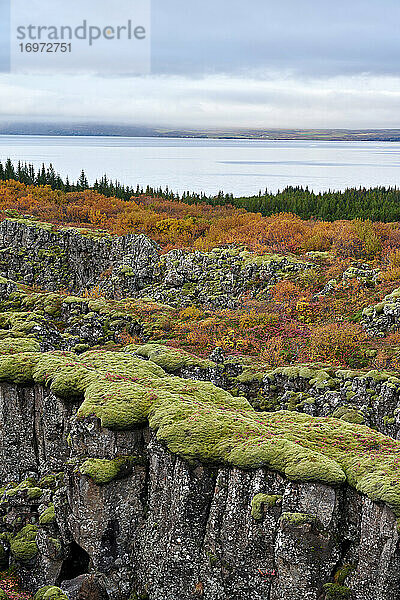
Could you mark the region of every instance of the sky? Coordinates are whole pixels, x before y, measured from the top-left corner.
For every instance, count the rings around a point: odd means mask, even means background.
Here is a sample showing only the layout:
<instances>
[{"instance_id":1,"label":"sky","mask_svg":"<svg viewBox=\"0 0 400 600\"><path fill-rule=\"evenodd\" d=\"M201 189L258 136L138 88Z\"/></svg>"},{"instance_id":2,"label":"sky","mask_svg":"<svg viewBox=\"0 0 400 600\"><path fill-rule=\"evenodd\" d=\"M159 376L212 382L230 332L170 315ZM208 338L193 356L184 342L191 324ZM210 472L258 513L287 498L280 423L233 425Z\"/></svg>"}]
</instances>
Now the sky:
<instances>
[{"instance_id":1,"label":"sky","mask_svg":"<svg viewBox=\"0 0 400 600\"><path fill-rule=\"evenodd\" d=\"M4 121L99 122L177 128L400 128L400 37L398 27L400 20L400 2L395 0L301 0L151 0L151 72L140 76L117 72L95 72L39 74L0 73L0 119ZM99 0L70 0L69 5L77 20L82 20L84 3L99 6ZM7 33L4 18L0 22L0 46ZM117 0L129 7L133 0ZM0 0L4 7L8 0Z\"/></svg>"}]
</instances>

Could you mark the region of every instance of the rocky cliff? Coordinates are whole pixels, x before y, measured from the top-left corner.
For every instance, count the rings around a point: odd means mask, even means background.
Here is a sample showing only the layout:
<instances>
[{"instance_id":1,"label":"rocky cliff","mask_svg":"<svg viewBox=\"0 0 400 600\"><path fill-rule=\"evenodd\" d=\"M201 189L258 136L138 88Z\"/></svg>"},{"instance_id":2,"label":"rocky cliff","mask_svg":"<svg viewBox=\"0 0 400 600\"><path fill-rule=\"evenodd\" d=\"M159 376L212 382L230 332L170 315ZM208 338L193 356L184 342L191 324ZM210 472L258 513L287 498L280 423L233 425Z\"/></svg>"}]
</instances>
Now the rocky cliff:
<instances>
[{"instance_id":1,"label":"rocky cliff","mask_svg":"<svg viewBox=\"0 0 400 600\"><path fill-rule=\"evenodd\" d=\"M100 231L65 228L59 228L27 218L7 219L0 224L0 275L15 281L49 290L64 290L81 293L96 288L108 298L151 295L155 300L181 306L203 304L214 307L234 307L239 297L246 292L253 295L262 294L266 288L288 274L310 268L312 264L295 258L276 255L258 256L243 249L216 249L209 253L174 250L162 256L156 244L143 235L112 236Z\"/></svg>"},{"instance_id":2,"label":"rocky cliff","mask_svg":"<svg viewBox=\"0 0 400 600\"><path fill-rule=\"evenodd\" d=\"M400 587L400 563L399 540L394 512L382 502L377 503L346 485L329 485L315 481L293 481L264 467L247 470L184 459L170 452L147 427L124 430L104 428L96 417L77 419L74 415L80 399L64 401L41 385L23 387L4 383L1 388L2 462L3 565L9 560L18 565L26 587L35 590L43 585L56 584L71 593L71 581L87 573L94 574L93 582L110 598L189 599L195 597L221 600L247 598L258 599L348 597L364 600L374 597L384 600L398 599Z\"/></svg>"},{"instance_id":3,"label":"rocky cliff","mask_svg":"<svg viewBox=\"0 0 400 600\"><path fill-rule=\"evenodd\" d=\"M104 232L79 229L60 228L28 218L7 219L0 224L0 273L7 278L50 290L82 291L98 284L107 276L107 270L120 269L130 271L130 287L133 292L140 289L151 280L153 269L158 260L158 246L143 235L130 235L122 237L112 236Z\"/></svg>"},{"instance_id":4,"label":"rocky cliff","mask_svg":"<svg viewBox=\"0 0 400 600\"><path fill-rule=\"evenodd\" d=\"M171 308L153 300L178 305L234 306L244 294L262 298L272 283L291 274L308 271L312 263L275 255L258 257L242 249L226 248L203 254L174 251L161 256L156 245L143 236L118 237L53 227L25 219L9 219L0 226L1 267L0 292L0 567L16 567L26 589L35 592L44 586L61 587L69 600L243 600L400 599L400 441L400 377L383 371L341 369L324 363L265 369L239 356L227 356L218 347L209 358L200 358L151 338ZM40 591L37 600L52 598L51 592ZM54 598L65 599L57 589Z\"/></svg>"},{"instance_id":5,"label":"rocky cliff","mask_svg":"<svg viewBox=\"0 0 400 600\"><path fill-rule=\"evenodd\" d=\"M362 600L375 596L387 600L400 597L400 557L396 519L400 512L400 487L398 483L399 444L363 426L283 412L263 414L255 412L244 398L235 398L209 383L190 381L167 375L157 364L126 352L89 352L78 358L69 352L15 354L1 359L1 386L2 562L17 564L26 587L34 590L43 585L58 584L68 592L78 576L90 575L101 593L118 600L133 597L156 599L203 597L213 599L260 598L299 598L349 597Z\"/></svg>"}]
</instances>

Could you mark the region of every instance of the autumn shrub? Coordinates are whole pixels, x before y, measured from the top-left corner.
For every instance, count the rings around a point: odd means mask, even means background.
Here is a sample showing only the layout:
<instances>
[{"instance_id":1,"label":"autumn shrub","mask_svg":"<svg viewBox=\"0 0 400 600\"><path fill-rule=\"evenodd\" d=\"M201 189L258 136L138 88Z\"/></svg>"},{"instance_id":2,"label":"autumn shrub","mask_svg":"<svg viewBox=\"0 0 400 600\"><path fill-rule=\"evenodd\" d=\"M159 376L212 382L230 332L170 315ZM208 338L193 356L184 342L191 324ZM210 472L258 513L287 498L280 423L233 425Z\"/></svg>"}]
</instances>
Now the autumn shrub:
<instances>
[{"instance_id":1,"label":"autumn shrub","mask_svg":"<svg viewBox=\"0 0 400 600\"><path fill-rule=\"evenodd\" d=\"M380 272L379 277L381 281L389 282L394 281L400 279L400 250L396 249L390 249L384 253L383 259L386 265L386 268Z\"/></svg>"},{"instance_id":2,"label":"autumn shrub","mask_svg":"<svg viewBox=\"0 0 400 600\"><path fill-rule=\"evenodd\" d=\"M263 312L259 312L254 309L250 311L240 315L238 323L241 330L246 331L252 328L256 327L260 325L264 327L274 326L279 322L280 318L279 314L275 313Z\"/></svg>"},{"instance_id":3,"label":"autumn shrub","mask_svg":"<svg viewBox=\"0 0 400 600\"><path fill-rule=\"evenodd\" d=\"M289 213L281 213L265 219L268 224L264 239L264 243L272 247L274 250L284 252L296 252L300 250L304 236L308 229L308 223L303 221L296 215Z\"/></svg>"},{"instance_id":4,"label":"autumn shrub","mask_svg":"<svg viewBox=\"0 0 400 600\"><path fill-rule=\"evenodd\" d=\"M387 253L385 257L388 263L389 263L389 267L392 268L400 267L400 250L398 249L394 249L396 250L391 250Z\"/></svg>"},{"instance_id":5,"label":"autumn shrub","mask_svg":"<svg viewBox=\"0 0 400 600\"><path fill-rule=\"evenodd\" d=\"M99 299L103 297L103 295L100 289L100 285L96 285L89 289L84 290L83 295L83 297L93 299Z\"/></svg>"},{"instance_id":6,"label":"autumn shrub","mask_svg":"<svg viewBox=\"0 0 400 600\"><path fill-rule=\"evenodd\" d=\"M364 358L364 354L362 346L365 342L367 337L362 327L357 324L343 322L326 324L315 328L311 331L309 346L306 351L311 360L319 361L334 362L356 367L363 366Z\"/></svg>"},{"instance_id":7,"label":"autumn shrub","mask_svg":"<svg viewBox=\"0 0 400 600\"><path fill-rule=\"evenodd\" d=\"M268 364L273 367L281 366L285 364L286 358L284 350L284 341L281 335L276 337L272 337L266 340L265 344L260 353L260 358Z\"/></svg>"},{"instance_id":8,"label":"autumn shrub","mask_svg":"<svg viewBox=\"0 0 400 600\"><path fill-rule=\"evenodd\" d=\"M28 214L55 224L105 229L114 234L143 233L149 235L164 248L190 247L198 250L207 251L218 245L245 245L252 251L263 252L298 253L312 251L334 251L337 257L377 258L382 248L400 248L400 231L397 223L373 223L369 220L339 221L331 222L311 220L304 220L292 213L279 213L265 217L228 204L219 207L204 203L190 204L177 200L138 195L129 200L113 197L106 197L94 190L66 192L51 189L48 185L26 185L16 181L0 181L0 209L4 218L13 214Z\"/></svg>"},{"instance_id":9,"label":"autumn shrub","mask_svg":"<svg viewBox=\"0 0 400 600\"><path fill-rule=\"evenodd\" d=\"M296 304L295 303L304 297L304 291L295 283L289 280L281 280L274 285L270 288L269 293L272 299L277 303L282 303L285 307L292 303Z\"/></svg>"},{"instance_id":10,"label":"autumn shrub","mask_svg":"<svg viewBox=\"0 0 400 600\"><path fill-rule=\"evenodd\" d=\"M337 257L342 258L352 257L353 258L362 258L364 253L364 244L354 228L351 222L342 222L338 225L336 235L332 245L332 250Z\"/></svg>"},{"instance_id":11,"label":"autumn shrub","mask_svg":"<svg viewBox=\"0 0 400 600\"><path fill-rule=\"evenodd\" d=\"M353 226L356 233L363 243L363 255L370 260L380 254L382 250L382 242L381 238L377 232L377 226L370 220L355 219L353 222Z\"/></svg>"},{"instance_id":12,"label":"autumn shrub","mask_svg":"<svg viewBox=\"0 0 400 600\"><path fill-rule=\"evenodd\" d=\"M204 316L204 312L200 309L194 306L190 306L180 311L179 316L180 319L185 320L197 320L203 317Z\"/></svg>"},{"instance_id":13,"label":"autumn shrub","mask_svg":"<svg viewBox=\"0 0 400 600\"><path fill-rule=\"evenodd\" d=\"M326 222L316 222L305 233L302 240L301 247L304 252L317 251L326 251L330 250L335 234L335 228L334 224Z\"/></svg>"}]
</instances>

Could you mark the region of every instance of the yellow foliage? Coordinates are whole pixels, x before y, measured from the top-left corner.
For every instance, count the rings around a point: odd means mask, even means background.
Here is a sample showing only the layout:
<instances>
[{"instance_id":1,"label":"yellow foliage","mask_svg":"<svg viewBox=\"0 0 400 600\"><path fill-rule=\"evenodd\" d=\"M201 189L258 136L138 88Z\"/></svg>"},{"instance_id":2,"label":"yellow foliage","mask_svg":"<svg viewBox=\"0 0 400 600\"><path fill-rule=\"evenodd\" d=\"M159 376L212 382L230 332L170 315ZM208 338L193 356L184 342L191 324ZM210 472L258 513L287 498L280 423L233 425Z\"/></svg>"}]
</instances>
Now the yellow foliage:
<instances>
[{"instance_id":1,"label":"yellow foliage","mask_svg":"<svg viewBox=\"0 0 400 600\"><path fill-rule=\"evenodd\" d=\"M201 319L204 315L203 311L198 308L194 306L191 306L186 308L179 313L179 317L184 320L190 320Z\"/></svg>"}]
</instances>

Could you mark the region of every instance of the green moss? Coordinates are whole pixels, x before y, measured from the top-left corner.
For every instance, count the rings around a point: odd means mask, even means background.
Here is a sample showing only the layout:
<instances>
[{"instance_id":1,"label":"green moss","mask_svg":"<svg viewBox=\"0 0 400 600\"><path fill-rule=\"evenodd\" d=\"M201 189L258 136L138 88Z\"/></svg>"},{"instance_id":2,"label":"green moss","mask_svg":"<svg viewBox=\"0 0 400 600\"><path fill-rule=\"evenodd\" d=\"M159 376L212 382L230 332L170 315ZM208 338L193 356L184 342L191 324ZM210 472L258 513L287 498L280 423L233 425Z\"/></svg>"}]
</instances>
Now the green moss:
<instances>
[{"instance_id":1,"label":"green moss","mask_svg":"<svg viewBox=\"0 0 400 600\"><path fill-rule=\"evenodd\" d=\"M26 338L16 339L12 337L0 339L0 354L14 354L23 353L36 352L40 351L40 344L35 340L30 338Z\"/></svg>"},{"instance_id":2,"label":"green moss","mask_svg":"<svg viewBox=\"0 0 400 600\"><path fill-rule=\"evenodd\" d=\"M209 360L202 359L181 350L177 350L173 348L154 343L149 343L141 346L129 346L125 347L126 351L132 351L141 356L147 358L168 372L172 373L184 367L194 366L204 368L210 368L215 367L215 363Z\"/></svg>"},{"instance_id":3,"label":"green moss","mask_svg":"<svg viewBox=\"0 0 400 600\"><path fill-rule=\"evenodd\" d=\"M300 481L319 481L329 484L340 484L345 481L374 500L386 502L400 517L400 492L399 475L400 443L362 425L351 424L331 417L318 418L290 411L263 413L256 412L245 398L236 397L208 382L188 380L170 376L150 360L146 361L128 352L91 351L78 356L68 352L49 352L30 356L30 369L32 381L48 386L56 393L65 398L83 396L83 402L76 417L83 419L95 415L100 419L102 426L114 429L130 429L149 423L160 441L166 444L170 451L190 460L234 465L240 468L264 467L281 472L290 479ZM4 378L4 365L9 365L9 357L0 357L0 377Z\"/></svg>"},{"instance_id":4,"label":"green moss","mask_svg":"<svg viewBox=\"0 0 400 600\"><path fill-rule=\"evenodd\" d=\"M130 600L149 600L149 596L147 592L140 593L136 592L133 592L129 599Z\"/></svg>"},{"instance_id":5,"label":"green moss","mask_svg":"<svg viewBox=\"0 0 400 600\"><path fill-rule=\"evenodd\" d=\"M55 510L53 502L49 507L42 512L39 517L39 523L42 525L46 525L54 522L55 520Z\"/></svg>"},{"instance_id":6,"label":"green moss","mask_svg":"<svg viewBox=\"0 0 400 600\"><path fill-rule=\"evenodd\" d=\"M262 382L264 377L265 377L265 373L261 371L256 371L249 368L250 369L245 369L242 374L236 377L236 381L243 384L260 383Z\"/></svg>"},{"instance_id":7,"label":"green moss","mask_svg":"<svg viewBox=\"0 0 400 600\"><path fill-rule=\"evenodd\" d=\"M78 344L74 346L73 350L76 354L80 354L89 350L90 348L90 346L86 344Z\"/></svg>"},{"instance_id":8,"label":"green moss","mask_svg":"<svg viewBox=\"0 0 400 600\"><path fill-rule=\"evenodd\" d=\"M27 217L10 218L6 220L18 223L24 225L28 227L32 227L42 229L51 232L56 231L56 227L48 223L39 221L35 217L31 216L29 218Z\"/></svg>"},{"instance_id":9,"label":"green moss","mask_svg":"<svg viewBox=\"0 0 400 600\"><path fill-rule=\"evenodd\" d=\"M210 566L213 567L218 564L219 560L218 558L214 553L207 551L206 554L209 560Z\"/></svg>"},{"instance_id":10,"label":"green moss","mask_svg":"<svg viewBox=\"0 0 400 600\"><path fill-rule=\"evenodd\" d=\"M55 490L59 484L63 481L64 477L64 472L60 472L56 473L52 473L48 474L41 478L38 485L44 489L48 489Z\"/></svg>"},{"instance_id":11,"label":"green moss","mask_svg":"<svg viewBox=\"0 0 400 600\"><path fill-rule=\"evenodd\" d=\"M282 495L270 495L259 493L252 498L251 505L251 514L254 520L262 520L264 513L264 508L265 506L269 508L274 506L282 501Z\"/></svg>"},{"instance_id":12,"label":"green moss","mask_svg":"<svg viewBox=\"0 0 400 600\"><path fill-rule=\"evenodd\" d=\"M277 398L275 398L271 395L272 396L262 397L260 398L259 405L260 410L265 411L274 411L278 409L279 407L279 403Z\"/></svg>"},{"instance_id":13,"label":"green moss","mask_svg":"<svg viewBox=\"0 0 400 600\"><path fill-rule=\"evenodd\" d=\"M306 365L296 365L298 366L283 367L279 367L265 374L267 378L273 380L278 376L282 376L291 379L295 379L300 378L308 380L310 387L314 387L317 389L335 388L337 384L333 377L334 373L330 369L322 368L317 366L313 367Z\"/></svg>"},{"instance_id":14,"label":"green moss","mask_svg":"<svg viewBox=\"0 0 400 600\"><path fill-rule=\"evenodd\" d=\"M259 255L251 253L247 251L243 251L239 254L243 261L243 265L246 266L250 264L253 265L261 266L269 264L272 262L280 263L281 262L286 261L293 264L303 264L307 267L306 263L301 263L300 260L293 256L290 257L277 254L271 254Z\"/></svg>"},{"instance_id":15,"label":"green moss","mask_svg":"<svg viewBox=\"0 0 400 600\"><path fill-rule=\"evenodd\" d=\"M346 586L341 585L334 583L328 583L324 584L324 588L327 600L345 600L349 598L351 594L351 590Z\"/></svg>"},{"instance_id":16,"label":"green moss","mask_svg":"<svg viewBox=\"0 0 400 600\"><path fill-rule=\"evenodd\" d=\"M306 253L307 258L313 259L324 260L328 260L330 256L330 252L328 251L310 251Z\"/></svg>"},{"instance_id":17,"label":"green moss","mask_svg":"<svg viewBox=\"0 0 400 600\"><path fill-rule=\"evenodd\" d=\"M32 500L35 499L37 499L41 497L43 493L43 491L41 488L37 487L31 487L29 488L28 489L28 498Z\"/></svg>"},{"instance_id":18,"label":"green moss","mask_svg":"<svg viewBox=\"0 0 400 600\"><path fill-rule=\"evenodd\" d=\"M54 586L52 586L47 588L47 589L42 596L41 600L68 600L68 596L59 588ZM36 597L35 595L35 600L38 600Z\"/></svg>"},{"instance_id":19,"label":"green moss","mask_svg":"<svg viewBox=\"0 0 400 600\"><path fill-rule=\"evenodd\" d=\"M79 468L80 473L89 477L98 485L106 484L116 479L129 475L132 471L132 466L134 462L134 458L130 456L126 456L124 457L120 457L112 460L100 459L88 459Z\"/></svg>"},{"instance_id":20,"label":"green moss","mask_svg":"<svg viewBox=\"0 0 400 600\"><path fill-rule=\"evenodd\" d=\"M18 484L9 484L8 488L5 491L6 498L15 496L20 493L26 493L29 499L32 500L38 499L43 493L43 489L37 485L37 482L33 479L28 478L17 485Z\"/></svg>"},{"instance_id":21,"label":"green moss","mask_svg":"<svg viewBox=\"0 0 400 600\"><path fill-rule=\"evenodd\" d=\"M26 525L23 529L10 539L10 549L13 556L17 559L22 561L26 561L30 560L36 556L38 552L38 548L36 542L37 526L33 525Z\"/></svg>"},{"instance_id":22,"label":"green moss","mask_svg":"<svg viewBox=\"0 0 400 600\"><path fill-rule=\"evenodd\" d=\"M333 417L341 419L349 423L359 424L363 424L365 421L364 415L359 410L349 407L345 406L341 406L335 410L332 414Z\"/></svg>"},{"instance_id":23,"label":"green moss","mask_svg":"<svg viewBox=\"0 0 400 600\"><path fill-rule=\"evenodd\" d=\"M299 527L305 524L316 524L317 522L316 517L307 513L299 513L283 512L280 518L280 522L289 524L295 527Z\"/></svg>"},{"instance_id":24,"label":"green moss","mask_svg":"<svg viewBox=\"0 0 400 600\"><path fill-rule=\"evenodd\" d=\"M48 586L41 587L36 593L34 597L34 600L43 600L44 594L50 589L55 586L46 585Z\"/></svg>"}]
</instances>

